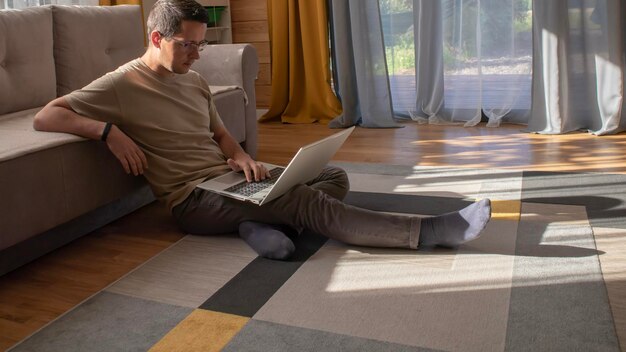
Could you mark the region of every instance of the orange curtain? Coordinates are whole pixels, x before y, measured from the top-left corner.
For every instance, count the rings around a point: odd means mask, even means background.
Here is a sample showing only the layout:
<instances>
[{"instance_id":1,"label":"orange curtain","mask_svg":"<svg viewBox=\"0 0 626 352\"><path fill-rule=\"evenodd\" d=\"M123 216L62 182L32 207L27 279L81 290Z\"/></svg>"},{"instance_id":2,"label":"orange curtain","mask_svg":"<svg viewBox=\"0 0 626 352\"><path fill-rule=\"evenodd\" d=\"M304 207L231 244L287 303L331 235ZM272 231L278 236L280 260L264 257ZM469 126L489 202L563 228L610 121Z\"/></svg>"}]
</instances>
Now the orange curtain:
<instances>
[{"instance_id":1,"label":"orange curtain","mask_svg":"<svg viewBox=\"0 0 626 352\"><path fill-rule=\"evenodd\" d=\"M272 73L272 85L269 111L259 121L279 120L285 123L308 123L317 122L326 123L342 113L341 104L330 88L330 55L326 0L268 0L268 14L271 45Z\"/></svg>"}]
</instances>

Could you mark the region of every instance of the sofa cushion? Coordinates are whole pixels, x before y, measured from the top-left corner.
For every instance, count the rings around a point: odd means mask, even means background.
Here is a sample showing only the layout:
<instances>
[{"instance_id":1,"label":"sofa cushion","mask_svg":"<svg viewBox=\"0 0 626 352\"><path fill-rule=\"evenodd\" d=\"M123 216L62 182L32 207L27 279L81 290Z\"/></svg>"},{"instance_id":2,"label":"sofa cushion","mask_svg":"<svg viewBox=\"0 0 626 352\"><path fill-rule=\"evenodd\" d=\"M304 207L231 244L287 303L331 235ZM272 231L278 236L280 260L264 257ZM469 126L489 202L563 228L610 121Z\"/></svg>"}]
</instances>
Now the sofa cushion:
<instances>
[{"instance_id":1,"label":"sofa cushion","mask_svg":"<svg viewBox=\"0 0 626 352\"><path fill-rule=\"evenodd\" d=\"M56 96L55 75L53 56L52 13L49 6L19 10L0 10L0 65L0 115L44 105Z\"/></svg>"},{"instance_id":2,"label":"sofa cushion","mask_svg":"<svg viewBox=\"0 0 626 352\"><path fill-rule=\"evenodd\" d=\"M69 143L85 140L84 138L74 135L64 133L38 132L34 130L32 126L34 116L42 107L13 113L0 116L0 147L0 162L12 159L42 150Z\"/></svg>"},{"instance_id":3,"label":"sofa cushion","mask_svg":"<svg viewBox=\"0 0 626 352\"><path fill-rule=\"evenodd\" d=\"M120 5L99 7L53 6L54 36L54 56L56 65L57 87L57 96L62 96L74 90L84 87L95 79L129 61L142 55L144 51L144 34L140 7L136 5Z\"/></svg>"}]
</instances>

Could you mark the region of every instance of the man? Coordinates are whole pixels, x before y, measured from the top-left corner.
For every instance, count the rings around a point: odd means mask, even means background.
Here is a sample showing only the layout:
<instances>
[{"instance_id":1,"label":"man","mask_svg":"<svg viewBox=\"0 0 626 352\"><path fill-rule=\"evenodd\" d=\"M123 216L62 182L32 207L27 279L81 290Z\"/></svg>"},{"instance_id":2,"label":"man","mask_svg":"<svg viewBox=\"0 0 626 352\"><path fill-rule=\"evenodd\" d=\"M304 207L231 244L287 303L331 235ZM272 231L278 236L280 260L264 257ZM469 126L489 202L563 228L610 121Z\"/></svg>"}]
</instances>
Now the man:
<instances>
[{"instance_id":1,"label":"man","mask_svg":"<svg viewBox=\"0 0 626 352\"><path fill-rule=\"evenodd\" d=\"M84 88L52 101L35 116L34 128L38 130L66 132L97 140L103 140L128 173L145 176L157 198L166 204L183 230L197 234L214 234L238 231L243 239L262 256L275 259L287 259L295 248L286 231L307 229L350 244L369 246L414 248L434 245L455 246L478 237L492 215L489 200L479 201L460 211L428 219L379 213L346 205L341 201L349 189L348 178L343 170L329 166L309 184L296 186L284 195L265 205L259 206L225 197L196 188L197 184L231 170L244 172L248 181L259 181L269 176L268 171L246 153L226 130L216 111L207 83L190 68L206 44L204 40L207 18L204 8L193 0L158 0L148 18L149 46L145 54L96 80Z\"/></svg>"}]
</instances>

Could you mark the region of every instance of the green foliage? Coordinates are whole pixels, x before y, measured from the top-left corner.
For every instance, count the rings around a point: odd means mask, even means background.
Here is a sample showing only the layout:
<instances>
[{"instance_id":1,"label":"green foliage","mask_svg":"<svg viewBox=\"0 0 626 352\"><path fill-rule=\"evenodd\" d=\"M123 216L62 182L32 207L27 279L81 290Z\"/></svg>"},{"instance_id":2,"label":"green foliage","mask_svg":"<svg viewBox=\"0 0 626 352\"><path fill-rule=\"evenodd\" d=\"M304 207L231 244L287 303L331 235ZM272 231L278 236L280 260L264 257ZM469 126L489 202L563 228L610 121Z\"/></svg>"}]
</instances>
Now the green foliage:
<instances>
[{"instance_id":1,"label":"green foliage","mask_svg":"<svg viewBox=\"0 0 626 352\"><path fill-rule=\"evenodd\" d=\"M387 58L387 68L390 74L405 72L408 70L412 71L415 70L415 50L412 46L410 47L405 47L396 46L392 47L385 47L385 54Z\"/></svg>"},{"instance_id":2,"label":"green foliage","mask_svg":"<svg viewBox=\"0 0 626 352\"><path fill-rule=\"evenodd\" d=\"M530 32L532 28L532 17L529 11L523 16L521 16L515 20L514 25L514 29L516 34L527 32Z\"/></svg>"},{"instance_id":3,"label":"green foliage","mask_svg":"<svg viewBox=\"0 0 626 352\"><path fill-rule=\"evenodd\" d=\"M442 2L444 18L444 28L443 59L446 66L453 65L457 62L469 59L478 55L477 43L479 23L482 32L481 43L483 55L497 56L507 56L513 51L512 38L518 38L522 34L526 35L531 31L532 23L531 8L533 0L480 0L432 0ZM390 73L414 69L415 57L413 37L412 14L413 0L379 0L385 38L387 62Z\"/></svg>"},{"instance_id":4,"label":"green foliage","mask_svg":"<svg viewBox=\"0 0 626 352\"><path fill-rule=\"evenodd\" d=\"M390 74L396 73L400 71L412 70L415 66L415 53L413 32L412 30L405 33L396 35L394 39L394 46L386 46L386 56L388 69Z\"/></svg>"},{"instance_id":5,"label":"green foliage","mask_svg":"<svg viewBox=\"0 0 626 352\"><path fill-rule=\"evenodd\" d=\"M412 11L413 0L379 0L379 3L381 14L388 14L408 12Z\"/></svg>"},{"instance_id":6,"label":"green foliage","mask_svg":"<svg viewBox=\"0 0 626 352\"><path fill-rule=\"evenodd\" d=\"M471 57L477 56L479 48L484 55L495 56L506 56L512 52L513 38L517 38L519 33L531 31L531 0L483 0L479 1L463 0L449 0L444 3L444 14L448 17L444 18L444 42L448 47L451 56L460 57L464 56ZM479 34L481 36L480 49L477 40ZM444 58L446 53L444 48Z\"/></svg>"},{"instance_id":7,"label":"green foliage","mask_svg":"<svg viewBox=\"0 0 626 352\"><path fill-rule=\"evenodd\" d=\"M516 0L514 4L515 10L515 15L514 16L515 20L525 21L529 16L529 12L531 11L532 7L532 0Z\"/></svg>"},{"instance_id":8,"label":"green foliage","mask_svg":"<svg viewBox=\"0 0 626 352\"><path fill-rule=\"evenodd\" d=\"M502 56L510 53L513 37L515 36L516 22L521 24L517 26L523 29L523 24L528 16L528 0L515 0L515 2L498 0L482 0L481 5L481 27L483 35L482 46L483 52L498 56Z\"/></svg>"},{"instance_id":9,"label":"green foliage","mask_svg":"<svg viewBox=\"0 0 626 352\"><path fill-rule=\"evenodd\" d=\"M444 67L453 67L457 66L457 63L467 60L471 55L467 50L463 50L462 48L458 48L450 45L444 42L443 51L443 57Z\"/></svg>"},{"instance_id":10,"label":"green foliage","mask_svg":"<svg viewBox=\"0 0 626 352\"><path fill-rule=\"evenodd\" d=\"M476 56L478 54L477 49L477 37L476 32L478 28L478 1L467 1L459 6L460 2L455 0L448 3L455 6L443 10L449 15L444 20L444 51L444 56L447 50L449 59L459 60L462 57Z\"/></svg>"}]
</instances>

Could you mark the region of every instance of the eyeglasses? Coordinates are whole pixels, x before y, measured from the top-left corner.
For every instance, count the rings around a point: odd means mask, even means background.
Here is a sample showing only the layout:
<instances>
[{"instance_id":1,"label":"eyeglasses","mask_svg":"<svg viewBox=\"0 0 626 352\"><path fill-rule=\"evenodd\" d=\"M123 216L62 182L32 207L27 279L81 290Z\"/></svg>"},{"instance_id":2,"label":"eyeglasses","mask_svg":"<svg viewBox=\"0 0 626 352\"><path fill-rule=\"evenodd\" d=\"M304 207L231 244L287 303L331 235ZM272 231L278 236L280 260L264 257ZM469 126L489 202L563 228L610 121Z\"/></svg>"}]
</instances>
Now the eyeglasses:
<instances>
[{"instance_id":1,"label":"eyeglasses","mask_svg":"<svg viewBox=\"0 0 626 352\"><path fill-rule=\"evenodd\" d=\"M199 42L189 41L183 41L170 37L166 39L169 39L173 41L185 50L190 51L194 48L198 50L198 52L200 52L204 50L204 48L210 43L206 40L203 40L198 43Z\"/></svg>"}]
</instances>

